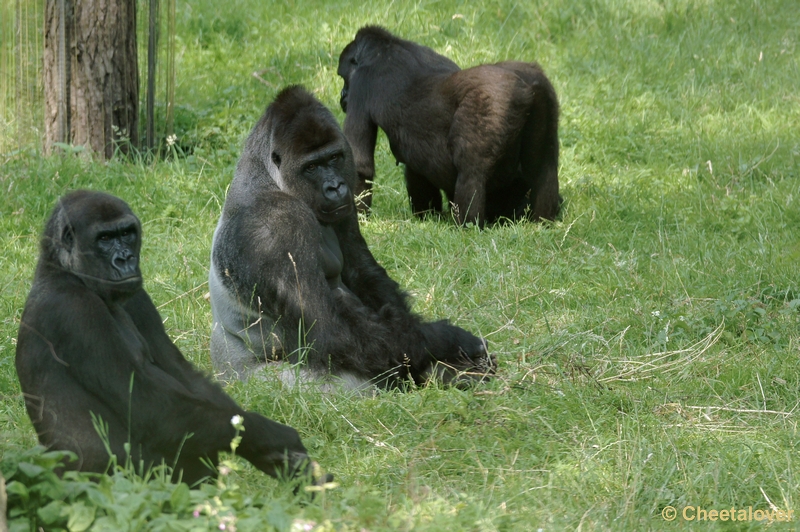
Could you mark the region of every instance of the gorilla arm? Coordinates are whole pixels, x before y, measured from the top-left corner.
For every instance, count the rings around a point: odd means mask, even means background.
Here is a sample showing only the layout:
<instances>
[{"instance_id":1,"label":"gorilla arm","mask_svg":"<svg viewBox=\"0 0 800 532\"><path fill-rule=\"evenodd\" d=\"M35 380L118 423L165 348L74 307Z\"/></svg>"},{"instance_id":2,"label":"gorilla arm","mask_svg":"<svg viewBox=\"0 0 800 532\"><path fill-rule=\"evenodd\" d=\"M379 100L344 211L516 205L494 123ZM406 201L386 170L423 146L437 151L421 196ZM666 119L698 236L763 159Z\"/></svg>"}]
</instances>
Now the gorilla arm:
<instances>
[{"instance_id":1,"label":"gorilla arm","mask_svg":"<svg viewBox=\"0 0 800 532\"><path fill-rule=\"evenodd\" d=\"M372 196L372 183L375 173L374 156L378 127L371 119L365 108L366 102L359 94L349 96L348 110L344 121L344 132L352 149L357 172L357 182L353 193L360 211L364 204L367 209L371 206Z\"/></svg>"},{"instance_id":2,"label":"gorilla arm","mask_svg":"<svg viewBox=\"0 0 800 532\"><path fill-rule=\"evenodd\" d=\"M377 263L361 233L356 216L338 223L335 229L344 259L343 281L363 303L377 312L386 305L393 307L399 311L410 312L406 294L401 290L397 282L391 279L384 268Z\"/></svg>"},{"instance_id":3,"label":"gorilla arm","mask_svg":"<svg viewBox=\"0 0 800 532\"><path fill-rule=\"evenodd\" d=\"M217 415L223 423L220 442L223 450L227 450L233 435L230 419L234 414L243 416L245 429L237 453L271 476L278 476L278 469L286 458L285 453L289 453L288 460L291 471L303 465L309 459L296 431L292 428L274 421L254 412L245 412L215 383L211 381L193 367L183 356L167 335L159 314L145 290L141 290L124 304L138 330L149 330L148 341L155 365L177 382L176 389L204 402L213 409L221 409ZM195 420L199 427L193 427L191 432L198 434L210 416L203 414ZM202 405L204 410L209 407Z\"/></svg>"},{"instance_id":4,"label":"gorilla arm","mask_svg":"<svg viewBox=\"0 0 800 532\"><path fill-rule=\"evenodd\" d=\"M253 300L260 300L262 313L278 318L276 324L285 355L294 362L304 355L312 370L336 373L350 372L366 379L389 375L403 362L404 346L415 344L412 340L399 338L382 317L368 307L351 291L332 287L325 273L330 261L322 247L339 244L325 241L322 228L311 209L302 201L280 191L270 191L262 195L257 205L251 207L264 214L232 236L238 240L234 247L240 251L239 260L242 264L258 264L258 268L250 268L237 272L237 290L246 293L254 292ZM301 352L298 348L306 346L311 349Z\"/></svg>"},{"instance_id":5,"label":"gorilla arm","mask_svg":"<svg viewBox=\"0 0 800 532\"><path fill-rule=\"evenodd\" d=\"M253 425L254 431L245 431L240 453L268 474L276 474L275 468L282 465L284 450L306 454L295 430L254 414L247 414L226 395L193 369L167 337L155 308L142 288L123 306L106 302L78 283L59 283L59 288L49 290L50 318L46 324L32 324L31 330L48 331L47 337L35 334L45 358L38 359L48 382L42 384L42 395L47 402L58 396L57 384L68 381L71 388L81 393L82 397L69 396L70 408L88 418L99 402L112 419L102 419L108 426L113 452L123 458L125 453L114 443L130 441L132 452L148 462L157 462L163 458L169 463L180 453L189 457L208 456L228 449L235 432L230 420L236 414L245 416L245 429ZM51 407L57 418L62 407L54 403ZM271 457L271 463L264 463L266 455ZM274 432L265 433L265 427Z\"/></svg>"},{"instance_id":6,"label":"gorilla arm","mask_svg":"<svg viewBox=\"0 0 800 532\"><path fill-rule=\"evenodd\" d=\"M461 369L472 368L471 360L487 357L484 342L470 333L443 320L435 322L423 322L419 317L412 313L405 294L396 282L389 277L385 269L376 262L360 232L357 219L353 217L340 223L336 228L342 248L344 259L343 281L363 303L381 316L391 317L390 321L397 335L403 334L417 338L415 345L422 345L424 349L407 352L414 380L418 382L436 360L443 361Z\"/></svg>"}]
</instances>

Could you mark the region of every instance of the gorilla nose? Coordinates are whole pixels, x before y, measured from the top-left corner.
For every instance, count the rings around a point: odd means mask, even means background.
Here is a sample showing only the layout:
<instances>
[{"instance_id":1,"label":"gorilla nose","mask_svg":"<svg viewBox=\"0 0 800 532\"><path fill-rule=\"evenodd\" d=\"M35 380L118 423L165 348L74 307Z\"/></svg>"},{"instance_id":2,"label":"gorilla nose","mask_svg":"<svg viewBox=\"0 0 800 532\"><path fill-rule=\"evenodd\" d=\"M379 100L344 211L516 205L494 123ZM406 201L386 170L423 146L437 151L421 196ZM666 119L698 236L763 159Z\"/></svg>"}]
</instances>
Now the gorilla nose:
<instances>
[{"instance_id":1,"label":"gorilla nose","mask_svg":"<svg viewBox=\"0 0 800 532\"><path fill-rule=\"evenodd\" d=\"M324 191L324 195L327 200L332 201L339 201L345 198L348 192L348 188L345 182L341 181L337 183L329 183L325 185Z\"/></svg>"},{"instance_id":2,"label":"gorilla nose","mask_svg":"<svg viewBox=\"0 0 800 532\"><path fill-rule=\"evenodd\" d=\"M128 252L124 253L120 253L116 254L112 261L114 268L122 274L125 275L135 273L136 266L138 261L136 256Z\"/></svg>"}]
</instances>

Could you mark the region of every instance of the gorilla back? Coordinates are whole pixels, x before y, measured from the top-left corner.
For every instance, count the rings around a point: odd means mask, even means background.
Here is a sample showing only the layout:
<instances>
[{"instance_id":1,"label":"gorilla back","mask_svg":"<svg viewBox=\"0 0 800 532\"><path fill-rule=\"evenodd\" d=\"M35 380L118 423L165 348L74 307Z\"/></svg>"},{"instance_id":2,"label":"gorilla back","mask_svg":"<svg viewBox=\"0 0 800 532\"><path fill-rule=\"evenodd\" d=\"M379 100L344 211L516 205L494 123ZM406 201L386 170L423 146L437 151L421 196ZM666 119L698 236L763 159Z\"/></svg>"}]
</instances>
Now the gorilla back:
<instances>
[{"instance_id":1,"label":"gorilla back","mask_svg":"<svg viewBox=\"0 0 800 532\"><path fill-rule=\"evenodd\" d=\"M253 412L245 412L215 384L193 368L167 336L158 312L143 287L139 264L142 225L124 201L100 192L76 191L60 199L45 227L33 285L22 315L16 353L16 367L29 415L44 446L76 453L79 461L66 466L84 471L105 472L109 466L109 454L95 427L100 422L107 428L107 444L121 465L129 457L136 466L143 462L145 469L162 462L175 467L175 475L190 483L215 474L218 452L227 450L236 433L230 419L240 415L245 427L238 453L266 473L276 476L306 474L310 469L307 454L296 431Z\"/></svg>"},{"instance_id":2,"label":"gorilla back","mask_svg":"<svg viewBox=\"0 0 800 532\"><path fill-rule=\"evenodd\" d=\"M484 374L495 366L481 339L444 321L428 323L411 313L405 295L372 256L360 232L352 190L357 180L352 152L332 114L309 93L297 86L282 90L253 129L246 142L213 239L209 284L214 321L211 336L211 357L216 368L227 378L243 378L272 360L303 362L301 378L342 379L346 386L358 387L368 382L388 387L407 377L421 383L435 372L449 380L462 371ZM297 374L285 371L286 380L294 380Z\"/></svg>"}]
</instances>

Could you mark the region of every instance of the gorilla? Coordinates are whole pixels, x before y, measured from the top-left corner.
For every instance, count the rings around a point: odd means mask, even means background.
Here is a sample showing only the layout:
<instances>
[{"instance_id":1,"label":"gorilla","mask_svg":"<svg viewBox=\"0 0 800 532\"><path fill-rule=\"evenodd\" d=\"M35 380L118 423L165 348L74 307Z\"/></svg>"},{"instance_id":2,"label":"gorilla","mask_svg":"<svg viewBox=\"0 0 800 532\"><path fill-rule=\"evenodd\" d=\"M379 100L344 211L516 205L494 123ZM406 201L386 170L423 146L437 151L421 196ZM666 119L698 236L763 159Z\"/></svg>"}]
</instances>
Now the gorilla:
<instances>
[{"instance_id":1,"label":"gorilla","mask_svg":"<svg viewBox=\"0 0 800 532\"><path fill-rule=\"evenodd\" d=\"M213 238L209 285L212 310L211 358L225 379L246 378L270 361L286 360L295 365L280 375L287 384L310 381L325 391L395 387L411 380L421 385L432 377L461 386L494 371L495 359L487 354L485 341L445 321L425 322L410 311L406 296L373 257L360 231L353 193L356 177L353 153L331 112L299 85L283 89L249 134Z\"/></svg>"},{"instance_id":2,"label":"gorilla","mask_svg":"<svg viewBox=\"0 0 800 532\"><path fill-rule=\"evenodd\" d=\"M344 81L340 103L345 114L344 132L353 149L358 176L357 195L364 198L359 207L367 211L370 207L377 128L384 130L397 163L405 164L405 179L413 213L442 212L441 190L445 193L458 223L482 224L504 218L514 219L553 220L559 211L561 200L558 189L558 102L554 88L538 64L512 61L477 66L463 71L452 61L428 48L394 36L380 26L365 26L358 31L354 40L343 49L339 59L338 74Z\"/></svg>"},{"instance_id":3,"label":"gorilla","mask_svg":"<svg viewBox=\"0 0 800 532\"><path fill-rule=\"evenodd\" d=\"M139 262L142 229L139 221L125 202L109 194L78 190L60 199L44 229L34 281L23 312L16 351L16 367L28 412L42 444L52 449L73 451L79 459L66 468L101 473L109 468L109 451L123 464L127 458L146 469L163 462L174 467L174 478L191 484L215 475L219 452L228 450L236 432L231 419L238 415L244 427L237 453L265 473L278 477L313 475L318 466L311 462L296 430L239 407L221 388L194 369L168 337L158 312L142 284Z\"/></svg>"}]
</instances>

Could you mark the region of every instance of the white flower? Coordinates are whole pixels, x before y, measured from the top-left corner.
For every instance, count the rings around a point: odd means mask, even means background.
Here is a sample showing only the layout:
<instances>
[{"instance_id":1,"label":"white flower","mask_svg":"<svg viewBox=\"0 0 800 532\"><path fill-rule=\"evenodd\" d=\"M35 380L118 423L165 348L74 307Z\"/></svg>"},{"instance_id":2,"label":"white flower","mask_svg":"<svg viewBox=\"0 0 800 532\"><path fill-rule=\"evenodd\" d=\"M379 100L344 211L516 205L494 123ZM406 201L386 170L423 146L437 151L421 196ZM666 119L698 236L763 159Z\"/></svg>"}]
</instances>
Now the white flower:
<instances>
[{"instance_id":1,"label":"white flower","mask_svg":"<svg viewBox=\"0 0 800 532\"><path fill-rule=\"evenodd\" d=\"M238 415L234 415L231 419L231 423L234 427L241 424L243 420L242 416Z\"/></svg>"},{"instance_id":2,"label":"white flower","mask_svg":"<svg viewBox=\"0 0 800 532\"><path fill-rule=\"evenodd\" d=\"M173 146L177 140L177 136L173 134L167 137L166 140L168 146Z\"/></svg>"},{"instance_id":3,"label":"white flower","mask_svg":"<svg viewBox=\"0 0 800 532\"><path fill-rule=\"evenodd\" d=\"M292 523L290 528L291 532L307 532L313 530L317 523L309 520L295 519Z\"/></svg>"}]
</instances>

